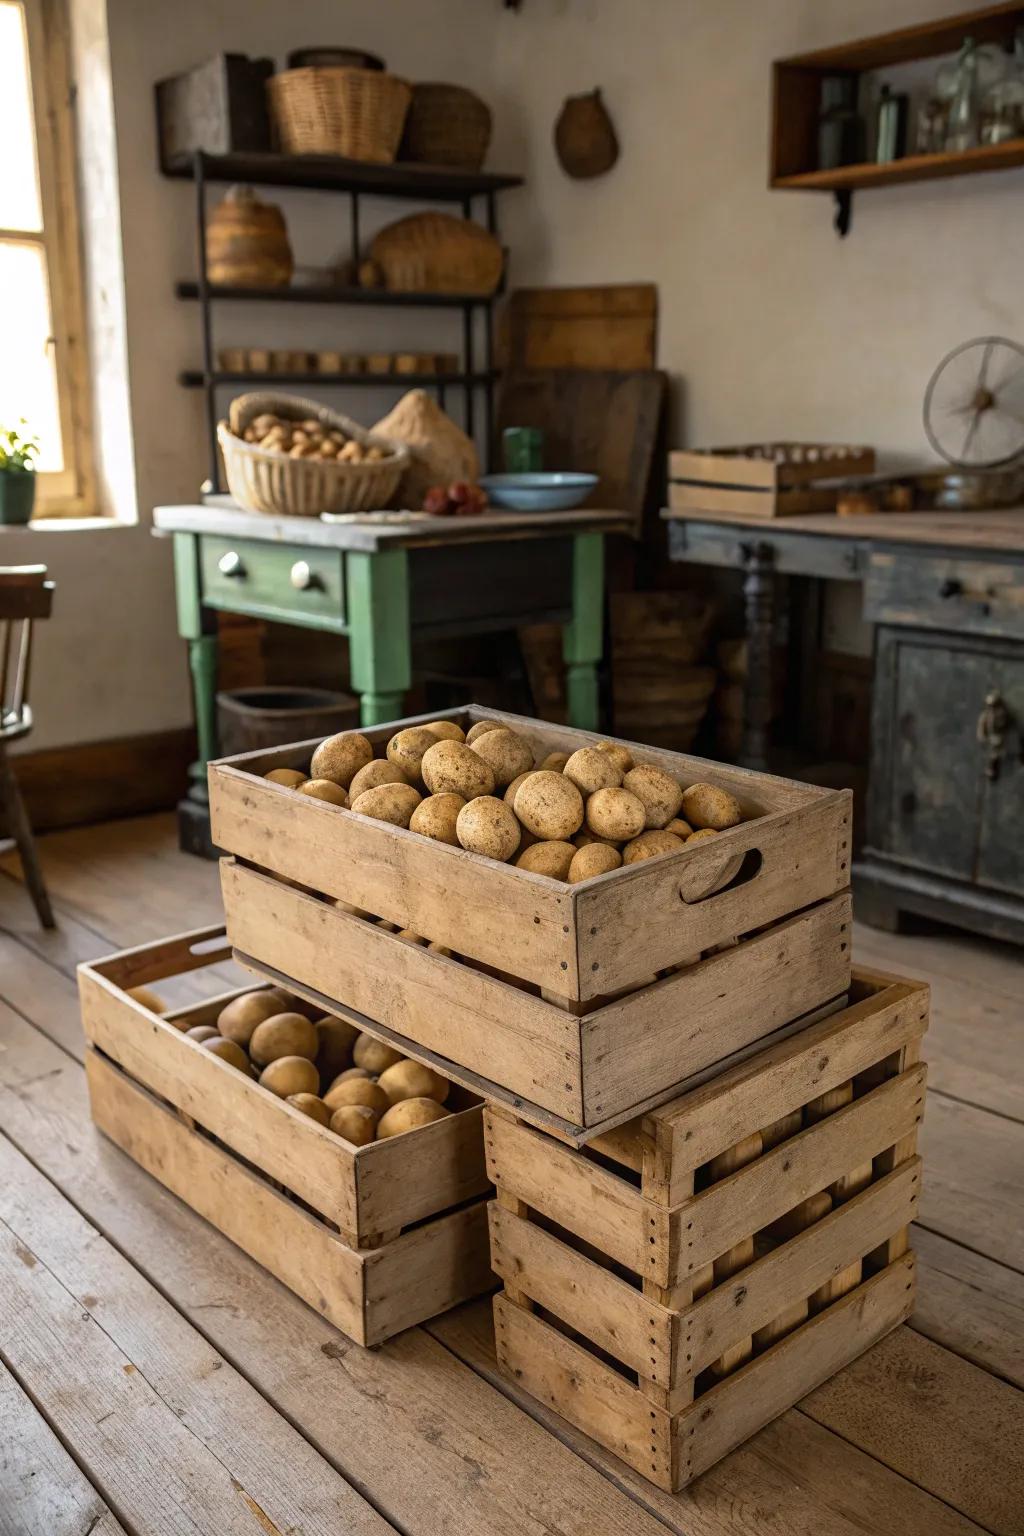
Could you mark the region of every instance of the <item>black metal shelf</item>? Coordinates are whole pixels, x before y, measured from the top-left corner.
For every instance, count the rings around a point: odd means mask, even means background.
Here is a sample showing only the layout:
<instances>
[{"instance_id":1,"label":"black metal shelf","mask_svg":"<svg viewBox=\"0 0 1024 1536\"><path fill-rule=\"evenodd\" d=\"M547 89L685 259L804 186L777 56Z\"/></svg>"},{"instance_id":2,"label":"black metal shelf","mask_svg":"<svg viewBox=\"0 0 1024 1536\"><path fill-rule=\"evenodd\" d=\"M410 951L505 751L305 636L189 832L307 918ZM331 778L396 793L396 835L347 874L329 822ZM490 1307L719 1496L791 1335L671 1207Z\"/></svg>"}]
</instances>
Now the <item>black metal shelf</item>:
<instances>
[{"instance_id":1,"label":"black metal shelf","mask_svg":"<svg viewBox=\"0 0 1024 1536\"><path fill-rule=\"evenodd\" d=\"M209 301L280 302L418 308L446 308L459 309L491 306L500 296L500 291L491 296L462 294L389 292L382 289L334 286L292 286L272 288L249 288L210 284L206 290ZM175 286L176 296L181 299L197 300L201 298L200 285L194 281L180 281Z\"/></svg>"},{"instance_id":2,"label":"black metal shelf","mask_svg":"<svg viewBox=\"0 0 1024 1536\"><path fill-rule=\"evenodd\" d=\"M498 376L497 371L412 373L392 371L387 373L245 372L184 370L177 375L179 384L188 388L203 388L209 386L248 384L254 387L283 384L293 386L399 386L414 387L437 386L441 387L454 386L483 387L494 383Z\"/></svg>"},{"instance_id":3,"label":"black metal shelf","mask_svg":"<svg viewBox=\"0 0 1024 1536\"><path fill-rule=\"evenodd\" d=\"M324 155L291 155L276 153L233 153L218 155L203 153L203 176L210 181L370 194L423 201L459 201L521 186L524 180L520 176L409 163L375 164ZM192 180L196 174L196 156L180 157L162 164L164 175Z\"/></svg>"}]
</instances>

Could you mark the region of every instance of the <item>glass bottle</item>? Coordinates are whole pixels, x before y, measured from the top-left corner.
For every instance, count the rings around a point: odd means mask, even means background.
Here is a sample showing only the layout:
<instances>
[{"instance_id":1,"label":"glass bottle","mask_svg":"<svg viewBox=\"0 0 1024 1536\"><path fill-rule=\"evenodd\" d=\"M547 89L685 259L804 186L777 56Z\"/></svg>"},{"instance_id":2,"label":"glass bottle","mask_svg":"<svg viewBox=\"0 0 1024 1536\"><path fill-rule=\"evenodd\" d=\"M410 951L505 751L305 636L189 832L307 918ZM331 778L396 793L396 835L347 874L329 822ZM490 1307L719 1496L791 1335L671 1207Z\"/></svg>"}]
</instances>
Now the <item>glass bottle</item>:
<instances>
[{"instance_id":1,"label":"glass bottle","mask_svg":"<svg viewBox=\"0 0 1024 1536\"><path fill-rule=\"evenodd\" d=\"M855 76L827 76L822 79L818 128L818 169L827 170L862 162L865 157L865 142L864 123L857 109L857 80Z\"/></svg>"},{"instance_id":2,"label":"glass bottle","mask_svg":"<svg viewBox=\"0 0 1024 1536\"><path fill-rule=\"evenodd\" d=\"M947 152L959 152L975 147L978 142L978 56L974 40L969 37L964 40L957 60L957 83L955 93L950 104L946 135L945 148Z\"/></svg>"},{"instance_id":3,"label":"glass bottle","mask_svg":"<svg viewBox=\"0 0 1024 1536\"><path fill-rule=\"evenodd\" d=\"M996 144L1024 135L1024 27L1018 27L1014 39L1014 63L1008 75L985 92L980 113L979 137L982 144Z\"/></svg>"},{"instance_id":4,"label":"glass bottle","mask_svg":"<svg viewBox=\"0 0 1024 1536\"><path fill-rule=\"evenodd\" d=\"M902 93L893 93L888 84L883 84L877 110L876 163L888 163L901 158L906 154L908 97Z\"/></svg>"}]
</instances>

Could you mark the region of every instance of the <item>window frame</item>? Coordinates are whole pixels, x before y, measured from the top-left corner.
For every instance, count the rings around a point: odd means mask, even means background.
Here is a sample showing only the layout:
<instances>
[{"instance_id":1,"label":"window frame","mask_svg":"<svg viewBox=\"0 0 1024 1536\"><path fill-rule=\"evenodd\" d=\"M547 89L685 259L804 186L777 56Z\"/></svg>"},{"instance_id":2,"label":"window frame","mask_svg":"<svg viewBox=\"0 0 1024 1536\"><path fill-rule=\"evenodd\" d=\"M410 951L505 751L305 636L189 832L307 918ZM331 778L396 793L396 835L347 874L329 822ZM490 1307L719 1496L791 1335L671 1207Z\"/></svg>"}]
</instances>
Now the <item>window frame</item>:
<instances>
[{"instance_id":1,"label":"window frame","mask_svg":"<svg viewBox=\"0 0 1024 1536\"><path fill-rule=\"evenodd\" d=\"M75 139L68 14L64 0L12 0L21 7L25 27L43 231L0 230L0 240L42 248L45 260L64 463L62 471L38 472L34 518L83 518L95 513L94 470L92 459L81 247L75 167Z\"/></svg>"}]
</instances>

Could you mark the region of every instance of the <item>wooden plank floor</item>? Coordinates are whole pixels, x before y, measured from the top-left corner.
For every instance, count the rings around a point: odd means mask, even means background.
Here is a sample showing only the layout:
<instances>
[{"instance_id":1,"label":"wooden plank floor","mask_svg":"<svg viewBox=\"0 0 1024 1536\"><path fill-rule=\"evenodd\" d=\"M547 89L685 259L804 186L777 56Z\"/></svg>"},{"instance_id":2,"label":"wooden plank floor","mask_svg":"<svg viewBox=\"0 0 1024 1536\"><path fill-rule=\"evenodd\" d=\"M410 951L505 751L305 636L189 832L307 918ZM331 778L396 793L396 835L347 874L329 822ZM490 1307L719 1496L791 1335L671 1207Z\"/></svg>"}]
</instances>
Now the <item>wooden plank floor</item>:
<instances>
[{"instance_id":1,"label":"wooden plank floor","mask_svg":"<svg viewBox=\"0 0 1024 1536\"><path fill-rule=\"evenodd\" d=\"M170 817L149 817L42 838L42 859L62 925L55 935L39 931L10 855L0 861L0 1536L360 1536L392 1530L411 1536L657 1536L851 1536L898 1531L901 1536L1023 1536L1024 1513L1024 957L969 937L893 937L859 928L855 954L864 963L923 977L933 984L933 1027L926 1041L931 1087L924 1129L925 1190L915 1244L920 1256L920 1302L915 1318L676 1497L660 1492L497 1376L488 1300L473 1303L368 1353L350 1343L94 1132L88 1113L73 967L78 961L219 918L217 869L177 853ZM175 1002L228 984L221 968L183 981Z\"/></svg>"}]
</instances>

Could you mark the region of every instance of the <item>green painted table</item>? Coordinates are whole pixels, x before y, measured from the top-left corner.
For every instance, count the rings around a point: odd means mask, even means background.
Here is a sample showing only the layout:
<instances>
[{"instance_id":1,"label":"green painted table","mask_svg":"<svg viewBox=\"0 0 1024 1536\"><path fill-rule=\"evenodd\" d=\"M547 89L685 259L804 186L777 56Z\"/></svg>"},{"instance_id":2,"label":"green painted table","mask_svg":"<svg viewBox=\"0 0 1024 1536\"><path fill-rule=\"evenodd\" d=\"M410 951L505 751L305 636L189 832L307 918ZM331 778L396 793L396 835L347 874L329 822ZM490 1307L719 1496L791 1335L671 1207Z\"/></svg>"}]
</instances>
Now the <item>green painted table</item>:
<instances>
[{"instance_id":1,"label":"green painted table","mask_svg":"<svg viewBox=\"0 0 1024 1536\"><path fill-rule=\"evenodd\" d=\"M352 687L360 695L362 723L369 725L402 717L405 692L411 684L411 651L415 637L484 633L539 622L563 622L569 723L591 730L598 726L597 667L602 654L605 534L630 531L625 514L591 510L540 514L489 513L472 519L439 518L401 524L325 522L318 518L278 517L242 512L227 497L211 497L204 504L158 507L154 515L156 534L173 538L179 633L188 641L199 743L196 782L205 787L205 763L216 754L216 612L224 611L348 636Z\"/></svg>"}]
</instances>

